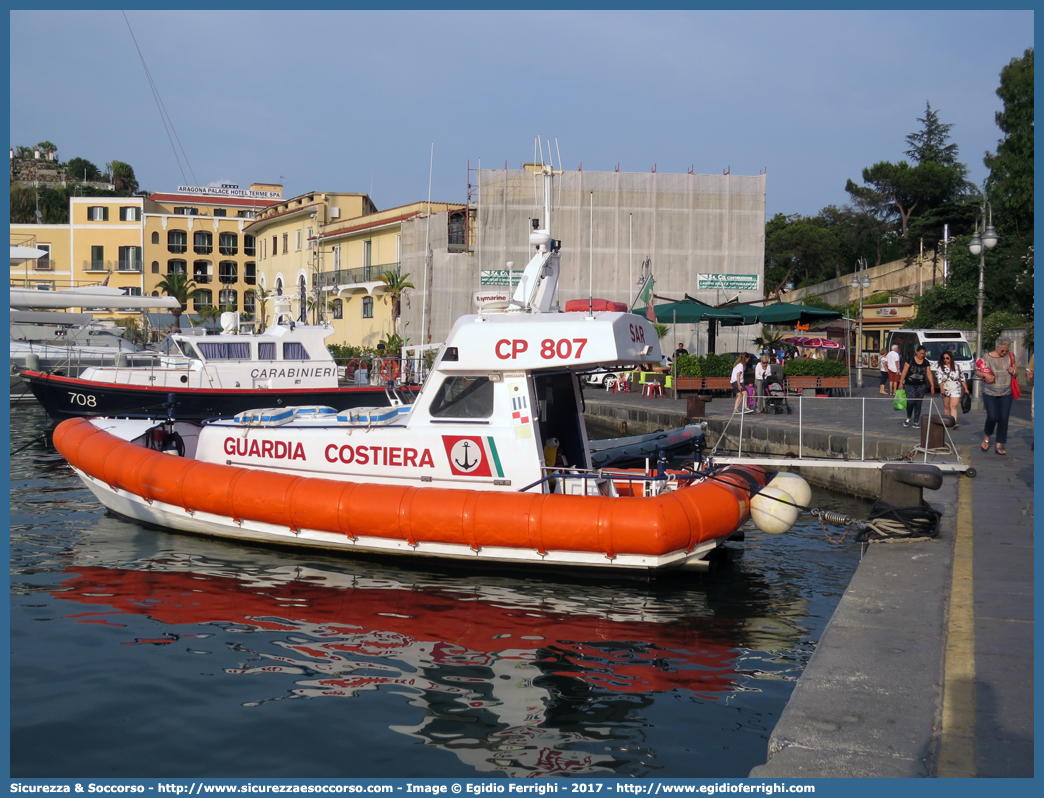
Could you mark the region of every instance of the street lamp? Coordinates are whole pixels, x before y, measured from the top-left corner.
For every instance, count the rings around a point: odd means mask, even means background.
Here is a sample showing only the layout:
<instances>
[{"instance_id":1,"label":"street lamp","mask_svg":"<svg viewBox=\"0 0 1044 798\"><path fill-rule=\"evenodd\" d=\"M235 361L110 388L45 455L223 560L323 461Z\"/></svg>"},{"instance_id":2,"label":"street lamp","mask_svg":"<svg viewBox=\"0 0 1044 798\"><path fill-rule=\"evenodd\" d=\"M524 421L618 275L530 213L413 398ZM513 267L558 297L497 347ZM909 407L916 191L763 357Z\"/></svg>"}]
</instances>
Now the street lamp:
<instances>
[{"instance_id":1,"label":"street lamp","mask_svg":"<svg viewBox=\"0 0 1044 798\"><path fill-rule=\"evenodd\" d=\"M857 270L850 282L851 288L857 288L859 292L859 316L857 332L857 346L856 359L857 387L863 388L863 372L861 364L863 336L863 291L871 287L872 282L867 273L866 259L860 258L857 262Z\"/></svg>"},{"instance_id":2,"label":"street lamp","mask_svg":"<svg viewBox=\"0 0 1044 798\"><path fill-rule=\"evenodd\" d=\"M976 221L975 231L969 245L969 249L972 255L978 255L980 259L977 304L977 321L976 332L977 359L981 359L983 354L983 312L985 295L984 288L985 250L994 248L999 239L992 224L992 208L984 198L980 216ZM981 379L974 379L973 393L977 408L981 406Z\"/></svg>"}]
</instances>

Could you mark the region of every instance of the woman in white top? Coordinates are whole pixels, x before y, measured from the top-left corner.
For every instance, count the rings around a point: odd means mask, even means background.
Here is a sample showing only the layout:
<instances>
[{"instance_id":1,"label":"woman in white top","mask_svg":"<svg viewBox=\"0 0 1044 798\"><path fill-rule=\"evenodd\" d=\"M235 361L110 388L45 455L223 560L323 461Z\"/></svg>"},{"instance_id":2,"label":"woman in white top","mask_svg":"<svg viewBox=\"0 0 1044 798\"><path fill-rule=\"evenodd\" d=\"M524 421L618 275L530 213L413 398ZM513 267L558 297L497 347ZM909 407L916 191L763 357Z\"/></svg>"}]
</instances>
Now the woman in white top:
<instances>
[{"instance_id":1,"label":"woman in white top","mask_svg":"<svg viewBox=\"0 0 1044 798\"><path fill-rule=\"evenodd\" d=\"M757 398L757 410L760 414L765 412L765 397L764 382L768 378L770 371L769 357L766 353L760 356L760 361L755 367L755 390Z\"/></svg>"},{"instance_id":2,"label":"woman in white top","mask_svg":"<svg viewBox=\"0 0 1044 798\"><path fill-rule=\"evenodd\" d=\"M948 350L943 352L934 371L938 385L943 396L944 414L951 416L956 420L958 416L958 410L961 398L963 392L967 392L967 385L960 369L955 364L952 351Z\"/></svg>"},{"instance_id":3,"label":"woman in white top","mask_svg":"<svg viewBox=\"0 0 1044 798\"><path fill-rule=\"evenodd\" d=\"M742 409L742 403L746 397L746 393L744 385L744 373L746 364L749 356L745 353L740 355L735 363L731 373L730 382L736 393L734 407L734 413L739 412L749 412L745 409Z\"/></svg>"}]
</instances>

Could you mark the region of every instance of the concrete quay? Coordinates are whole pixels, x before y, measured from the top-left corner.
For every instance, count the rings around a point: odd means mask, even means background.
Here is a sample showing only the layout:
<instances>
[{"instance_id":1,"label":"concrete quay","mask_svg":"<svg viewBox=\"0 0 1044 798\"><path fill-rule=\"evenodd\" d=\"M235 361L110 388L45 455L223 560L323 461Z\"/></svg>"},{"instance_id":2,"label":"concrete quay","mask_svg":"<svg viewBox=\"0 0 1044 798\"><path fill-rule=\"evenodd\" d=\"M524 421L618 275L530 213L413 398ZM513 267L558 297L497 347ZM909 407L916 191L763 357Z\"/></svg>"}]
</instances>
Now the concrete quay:
<instances>
[{"instance_id":1,"label":"concrete quay","mask_svg":"<svg viewBox=\"0 0 1044 798\"><path fill-rule=\"evenodd\" d=\"M765 763L749 774L764 779L826 777L1033 777L1033 429L1027 397L1014 402L1005 456L980 451L985 414L978 410L962 416L951 437L964 459L976 469L976 478L947 476L940 491L925 491L925 499L944 514L938 539L870 545L770 737ZM865 446L866 457L887 458L904 454L919 444L919 431L902 427L904 418L874 386L854 391L851 398L804 398L799 422L797 399L791 399L792 415L744 415L743 451L792 452L799 425L804 454L858 459ZM608 428L627 422L627 435L680 426L685 417L685 400L650 398L589 388L585 392L587 417ZM731 398L717 398L707 405L708 436L713 446L729 424L722 448L738 448ZM804 469L805 478L844 490L874 496L880 480L877 470L863 471L851 484L835 476L846 469Z\"/></svg>"}]
</instances>

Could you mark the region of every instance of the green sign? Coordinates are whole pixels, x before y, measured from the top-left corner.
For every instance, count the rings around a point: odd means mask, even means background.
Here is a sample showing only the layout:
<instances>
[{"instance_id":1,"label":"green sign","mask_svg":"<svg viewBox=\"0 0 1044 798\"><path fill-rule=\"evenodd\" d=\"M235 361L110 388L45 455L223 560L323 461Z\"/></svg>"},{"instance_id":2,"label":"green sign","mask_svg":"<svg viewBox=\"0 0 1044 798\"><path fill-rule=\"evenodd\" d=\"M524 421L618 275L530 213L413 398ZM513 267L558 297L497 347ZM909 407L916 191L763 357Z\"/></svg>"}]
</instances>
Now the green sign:
<instances>
[{"instance_id":1,"label":"green sign","mask_svg":"<svg viewBox=\"0 0 1044 798\"><path fill-rule=\"evenodd\" d=\"M523 271L495 270L482 270L480 273L480 284L486 286L516 286Z\"/></svg>"},{"instance_id":2,"label":"green sign","mask_svg":"<svg viewBox=\"0 0 1044 798\"><path fill-rule=\"evenodd\" d=\"M712 290L716 289L730 291L758 291L760 286L760 279L758 274L702 274L697 274L697 290Z\"/></svg>"}]
</instances>

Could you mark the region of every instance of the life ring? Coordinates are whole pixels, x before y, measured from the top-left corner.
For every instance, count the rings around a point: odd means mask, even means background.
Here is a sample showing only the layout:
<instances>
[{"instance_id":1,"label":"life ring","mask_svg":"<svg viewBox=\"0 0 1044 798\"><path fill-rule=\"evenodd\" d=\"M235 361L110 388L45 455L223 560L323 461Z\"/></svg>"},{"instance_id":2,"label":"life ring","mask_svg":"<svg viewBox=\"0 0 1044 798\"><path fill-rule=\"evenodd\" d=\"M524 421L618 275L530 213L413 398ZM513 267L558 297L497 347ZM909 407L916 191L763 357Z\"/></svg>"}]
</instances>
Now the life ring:
<instances>
[{"instance_id":1,"label":"life ring","mask_svg":"<svg viewBox=\"0 0 1044 798\"><path fill-rule=\"evenodd\" d=\"M383 379L387 381L392 381L397 380L400 374L400 365L398 359L386 358L381 361L380 368L380 373Z\"/></svg>"},{"instance_id":2,"label":"life ring","mask_svg":"<svg viewBox=\"0 0 1044 798\"><path fill-rule=\"evenodd\" d=\"M361 364L359 360L353 358L346 363L345 370L345 375L347 379L353 379L355 372L360 368Z\"/></svg>"}]
</instances>

